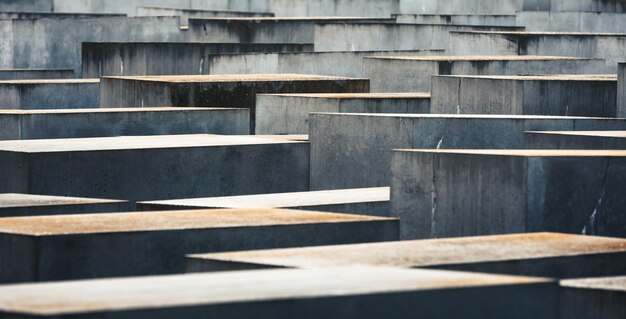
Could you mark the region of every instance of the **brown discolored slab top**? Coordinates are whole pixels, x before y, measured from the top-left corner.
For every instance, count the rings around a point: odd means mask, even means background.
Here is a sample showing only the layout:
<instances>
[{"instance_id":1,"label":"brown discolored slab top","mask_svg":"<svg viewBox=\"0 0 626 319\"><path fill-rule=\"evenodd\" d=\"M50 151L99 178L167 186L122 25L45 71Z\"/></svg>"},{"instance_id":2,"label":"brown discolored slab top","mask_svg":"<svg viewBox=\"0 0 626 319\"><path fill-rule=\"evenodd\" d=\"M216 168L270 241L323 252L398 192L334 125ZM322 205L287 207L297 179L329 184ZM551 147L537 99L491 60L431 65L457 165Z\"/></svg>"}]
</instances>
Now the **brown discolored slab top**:
<instances>
[{"instance_id":1,"label":"brown discolored slab top","mask_svg":"<svg viewBox=\"0 0 626 319\"><path fill-rule=\"evenodd\" d=\"M438 77L462 78L479 79L505 80L524 81L604 81L617 82L617 75L613 74L566 74L562 75L558 74L551 74L549 75L534 75L530 76L510 75L435 75Z\"/></svg>"},{"instance_id":2,"label":"brown discolored slab top","mask_svg":"<svg viewBox=\"0 0 626 319\"><path fill-rule=\"evenodd\" d=\"M430 99L431 96L430 93L421 93L416 93L301 93L279 94L257 94L260 96L276 96L291 97L314 98L339 99Z\"/></svg>"},{"instance_id":3,"label":"brown discolored slab top","mask_svg":"<svg viewBox=\"0 0 626 319\"><path fill-rule=\"evenodd\" d=\"M95 84L100 83L100 79L33 79L29 80L0 80L0 85L28 85L49 84Z\"/></svg>"},{"instance_id":4,"label":"brown discolored slab top","mask_svg":"<svg viewBox=\"0 0 626 319\"><path fill-rule=\"evenodd\" d=\"M397 60L427 61L443 61L447 62L460 61L530 61L575 60L577 61L592 60L588 58L556 56L543 56L521 55L492 55L486 56L482 55L480 56L371 56L366 58L374 59Z\"/></svg>"},{"instance_id":5,"label":"brown discolored slab top","mask_svg":"<svg viewBox=\"0 0 626 319\"><path fill-rule=\"evenodd\" d=\"M572 136L598 137L609 138L626 138L626 131L529 131L525 133L534 134L559 135Z\"/></svg>"},{"instance_id":6,"label":"brown discolored slab top","mask_svg":"<svg viewBox=\"0 0 626 319\"><path fill-rule=\"evenodd\" d=\"M104 78L137 81L146 81L172 83L200 83L223 82L272 82L295 81L336 81L357 80L368 81L368 79L362 78L356 78L314 75L296 74L229 74L225 75L187 75L165 76L109 76Z\"/></svg>"},{"instance_id":7,"label":"brown discolored slab top","mask_svg":"<svg viewBox=\"0 0 626 319\"><path fill-rule=\"evenodd\" d=\"M548 32L536 31L532 32L524 31L454 31L450 32L457 33L482 34L491 34L517 36L582 36L586 37L599 36L626 37L626 33L606 33L584 32Z\"/></svg>"},{"instance_id":8,"label":"brown discolored slab top","mask_svg":"<svg viewBox=\"0 0 626 319\"><path fill-rule=\"evenodd\" d=\"M93 214L44 216L5 218L0 219L0 233L34 236L44 236L78 234L116 233L158 231L222 228L250 227L304 224L361 222L380 221L393 221L393 218L383 218L355 215L280 209L208 209L204 210L148 212Z\"/></svg>"},{"instance_id":9,"label":"brown discolored slab top","mask_svg":"<svg viewBox=\"0 0 626 319\"><path fill-rule=\"evenodd\" d=\"M55 315L149 309L234 303L290 300L308 298L333 297L401 292L437 290L508 285L546 284L551 282L545 279L444 271L363 267L350 267L329 269L293 269L246 271L217 273L92 280L36 284L9 285L0 287L0 312L14 314Z\"/></svg>"},{"instance_id":10,"label":"brown discolored slab top","mask_svg":"<svg viewBox=\"0 0 626 319\"><path fill-rule=\"evenodd\" d=\"M57 196L35 195L27 194L5 193L0 195L0 208L30 207L37 206L46 206L69 205L93 204L104 203L120 203L125 202L120 200L83 198Z\"/></svg>"},{"instance_id":11,"label":"brown discolored slab top","mask_svg":"<svg viewBox=\"0 0 626 319\"><path fill-rule=\"evenodd\" d=\"M229 108L204 107L133 107L129 108L99 108L77 109L51 109L29 110L11 110L13 109L0 110L0 115L25 115L48 114L72 114L95 113L132 113L155 112L195 112L241 110L248 110L240 108L239 109Z\"/></svg>"},{"instance_id":12,"label":"brown discolored slab top","mask_svg":"<svg viewBox=\"0 0 626 319\"><path fill-rule=\"evenodd\" d=\"M480 149L474 150L469 149L457 150L452 149L446 150L420 149L401 149L393 151L415 153L446 154L476 155L495 156L537 157L626 157L626 150L550 150L512 149L484 150Z\"/></svg>"},{"instance_id":13,"label":"brown discolored slab top","mask_svg":"<svg viewBox=\"0 0 626 319\"><path fill-rule=\"evenodd\" d=\"M591 120L614 121L622 121L622 119L610 118L585 117L563 116L528 115L500 115L478 114L411 114L403 113L399 114L383 113L340 113L318 112L312 112L313 114L326 115L341 117L352 117L356 116L361 117L379 117L402 118L429 119L483 119L487 120L492 119L530 120Z\"/></svg>"},{"instance_id":14,"label":"brown discolored slab top","mask_svg":"<svg viewBox=\"0 0 626 319\"><path fill-rule=\"evenodd\" d=\"M217 253L188 256L191 258L282 267L305 268L320 268L353 265L360 265L406 267L424 267L459 264L571 256L617 252L626 253L626 239L619 239L548 233L537 233L533 234L523 234L424 240L330 246L223 253Z\"/></svg>"},{"instance_id":15,"label":"brown discolored slab top","mask_svg":"<svg viewBox=\"0 0 626 319\"><path fill-rule=\"evenodd\" d=\"M284 140L284 139L298 141L309 141L309 135L307 134L288 134L286 135L255 135L256 137L267 138L277 139Z\"/></svg>"},{"instance_id":16,"label":"brown discolored slab top","mask_svg":"<svg viewBox=\"0 0 626 319\"><path fill-rule=\"evenodd\" d=\"M626 292L626 277L607 277L603 278L578 279L568 280L564 280L559 283L562 287L578 289L595 290L600 290L620 292Z\"/></svg>"}]
</instances>

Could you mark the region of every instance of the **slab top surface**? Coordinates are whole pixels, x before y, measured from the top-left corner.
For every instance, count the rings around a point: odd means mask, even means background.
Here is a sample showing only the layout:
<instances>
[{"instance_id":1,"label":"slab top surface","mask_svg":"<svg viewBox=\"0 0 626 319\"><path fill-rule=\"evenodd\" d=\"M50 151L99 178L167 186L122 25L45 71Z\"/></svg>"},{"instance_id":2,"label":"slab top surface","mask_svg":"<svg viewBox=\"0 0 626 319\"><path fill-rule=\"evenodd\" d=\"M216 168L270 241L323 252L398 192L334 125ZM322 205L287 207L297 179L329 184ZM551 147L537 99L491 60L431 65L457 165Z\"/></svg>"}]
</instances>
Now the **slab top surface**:
<instances>
[{"instance_id":1,"label":"slab top surface","mask_svg":"<svg viewBox=\"0 0 626 319\"><path fill-rule=\"evenodd\" d=\"M506 285L543 284L551 282L544 279L430 270L359 267L330 269L291 269L250 271L111 279L89 280L53 283L10 285L0 287L0 312L40 315L56 315L77 313L167 308L173 307L282 300L323 297L450 289Z\"/></svg>"},{"instance_id":2,"label":"slab top surface","mask_svg":"<svg viewBox=\"0 0 626 319\"><path fill-rule=\"evenodd\" d=\"M427 61L443 61L447 62L460 61L530 61L573 60L592 60L588 58L556 56L544 56L522 55L504 55L486 56L483 55L479 56L378 56L366 57L373 59L402 60Z\"/></svg>"},{"instance_id":3,"label":"slab top surface","mask_svg":"<svg viewBox=\"0 0 626 319\"><path fill-rule=\"evenodd\" d=\"M187 75L165 76L116 76L102 77L106 78L139 81L147 81L173 83L194 83L217 82L271 82L294 81L322 81L345 80L366 80L368 79L356 78L328 76L298 74L229 74L225 75Z\"/></svg>"},{"instance_id":4,"label":"slab top surface","mask_svg":"<svg viewBox=\"0 0 626 319\"><path fill-rule=\"evenodd\" d=\"M586 32L550 32L536 31L532 32L526 31L460 31L454 30L450 32L457 33L484 34L508 35L513 36L584 36L588 37L599 36L625 37L626 37L626 33L608 33Z\"/></svg>"},{"instance_id":5,"label":"slab top surface","mask_svg":"<svg viewBox=\"0 0 626 319\"><path fill-rule=\"evenodd\" d=\"M617 75L613 74L563 74L565 75L557 74L550 74L548 75L534 75L530 76L518 75L435 75L438 77L466 78L481 79L507 80L526 81L606 81L617 82Z\"/></svg>"},{"instance_id":6,"label":"slab top surface","mask_svg":"<svg viewBox=\"0 0 626 319\"><path fill-rule=\"evenodd\" d=\"M595 137L612 138L626 138L626 131L529 131L525 133L534 134L556 135L573 136Z\"/></svg>"},{"instance_id":7,"label":"slab top surface","mask_svg":"<svg viewBox=\"0 0 626 319\"><path fill-rule=\"evenodd\" d=\"M0 208L11 208L22 207L43 206L70 205L90 204L124 202L120 200L98 199L69 197L53 196L9 193L0 194Z\"/></svg>"},{"instance_id":8,"label":"slab top surface","mask_svg":"<svg viewBox=\"0 0 626 319\"><path fill-rule=\"evenodd\" d=\"M446 150L428 149L401 149L393 151L412 153L446 154L474 155L497 156L537 157L626 157L626 150L551 150L543 149L539 150L525 149L496 149L498 150L478 149L474 150L468 149L461 149L457 150L451 149Z\"/></svg>"},{"instance_id":9,"label":"slab top surface","mask_svg":"<svg viewBox=\"0 0 626 319\"><path fill-rule=\"evenodd\" d=\"M538 233L534 234L522 234L442 239L405 241L395 242L285 249L191 255L190 258L283 267L306 268L320 268L353 265L360 265L406 267L420 267L502 261L571 256L605 253L626 253L626 240L619 239L549 233Z\"/></svg>"},{"instance_id":10,"label":"slab top surface","mask_svg":"<svg viewBox=\"0 0 626 319\"><path fill-rule=\"evenodd\" d=\"M355 17L353 16L349 17L335 16L314 16L308 17L309 16L305 17L219 17L197 18L190 18L190 20L197 20L220 21L238 21L245 22L268 21L300 21L304 22L309 21L330 21L353 20L394 20L390 18Z\"/></svg>"},{"instance_id":11,"label":"slab top surface","mask_svg":"<svg viewBox=\"0 0 626 319\"><path fill-rule=\"evenodd\" d=\"M594 290L600 290L620 292L626 292L626 277L607 277L603 278L578 279L566 280L560 281L560 285L564 287L571 288Z\"/></svg>"},{"instance_id":12,"label":"slab top surface","mask_svg":"<svg viewBox=\"0 0 626 319\"><path fill-rule=\"evenodd\" d=\"M156 112L172 112L183 111L187 112L200 111L198 112L207 111L222 111L233 110L233 108L202 107L131 107L129 108L98 108L76 109L50 109L28 110L24 110L6 109L0 110L0 115L25 115L48 114L71 114L94 113L133 113ZM236 110L244 110L240 108Z\"/></svg>"},{"instance_id":13,"label":"slab top surface","mask_svg":"<svg viewBox=\"0 0 626 319\"><path fill-rule=\"evenodd\" d=\"M391 221L396 219L390 218L382 218L366 216L294 210L280 209L208 209L204 210L149 212L116 213L96 214L66 215L0 218L0 233L36 236L44 236L78 234L115 233L157 231L182 230L217 228L252 227L284 225L359 222L382 221Z\"/></svg>"},{"instance_id":14,"label":"slab top surface","mask_svg":"<svg viewBox=\"0 0 626 319\"><path fill-rule=\"evenodd\" d=\"M428 99L431 97L430 93L420 92L415 93L302 93L280 94L257 94L260 96L274 96L291 97L314 98L341 99L413 99Z\"/></svg>"},{"instance_id":15,"label":"slab top surface","mask_svg":"<svg viewBox=\"0 0 626 319\"><path fill-rule=\"evenodd\" d=\"M13 85L27 85L48 84L95 84L100 83L100 79L33 79L27 80L0 80L0 85L4 85L8 84Z\"/></svg>"},{"instance_id":16,"label":"slab top surface","mask_svg":"<svg viewBox=\"0 0 626 319\"><path fill-rule=\"evenodd\" d=\"M189 199L158 201L144 202L147 204L153 204L188 207L247 208L286 208L308 206L331 205L374 202L385 202L390 200L390 187L377 188L351 189L289 193L237 196Z\"/></svg>"},{"instance_id":17,"label":"slab top surface","mask_svg":"<svg viewBox=\"0 0 626 319\"><path fill-rule=\"evenodd\" d=\"M500 115L478 114L412 114L400 113L396 114L388 113L340 113L318 112L310 112L313 114L337 117L364 117L387 118L403 118L426 119L455 119L468 120L473 119L477 120L481 119L486 120L498 119L521 120L591 120L614 121L623 121L623 119L609 118L587 117L563 116L528 115Z\"/></svg>"}]
</instances>

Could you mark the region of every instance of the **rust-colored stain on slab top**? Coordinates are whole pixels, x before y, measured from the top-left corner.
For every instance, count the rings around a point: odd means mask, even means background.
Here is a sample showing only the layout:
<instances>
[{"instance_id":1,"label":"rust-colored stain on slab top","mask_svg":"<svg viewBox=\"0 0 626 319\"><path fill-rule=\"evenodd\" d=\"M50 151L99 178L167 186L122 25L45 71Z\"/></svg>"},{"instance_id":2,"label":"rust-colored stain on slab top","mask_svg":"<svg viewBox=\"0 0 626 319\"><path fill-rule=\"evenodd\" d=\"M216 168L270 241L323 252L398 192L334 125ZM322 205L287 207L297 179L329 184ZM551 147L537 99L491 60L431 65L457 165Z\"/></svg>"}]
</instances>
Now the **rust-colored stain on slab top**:
<instances>
[{"instance_id":1,"label":"rust-colored stain on slab top","mask_svg":"<svg viewBox=\"0 0 626 319\"><path fill-rule=\"evenodd\" d=\"M194 83L217 82L266 82L289 81L322 81L345 80L369 80L362 78L356 78L329 76L298 74L229 74L225 75L189 75L167 76L118 76L102 77L105 78L138 81L148 81L174 83Z\"/></svg>"},{"instance_id":2,"label":"rust-colored stain on slab top","mask_svg":"<svg viewBox=\"0 0 626 319\"><path fill-rule=\"evenodd\" d=\"M38 195L5 193L0 195L0 208L21 207L46 206L65 205L95 204L102 203L124 202L119 200L99 199L84 198Z\"/></svg>"},{"instance_id":3,"label":"rust-colored stain on slab top","mask_svg":"<svg viewBox=\"0 0 626 319\"><path fill-rule=\"evenodd\" d=\"M626 275L621 277L592 278L588 279L579 279L565 280L560 282L561 286L571 288L583 289L596 290L601 290L621 292L626 292Z\"/></svg>"},{"instance_id":4,"label":"rust-colored stain on slab top","mask_svg":"<svg viewBox=\"0 0 626 319\"><path fill-rule=\"evenodd\" d=\"M36 79L32 80L0 80L0 85L10 84L11 85L27 85L50 84L95 84L100 82L100 79Z\"/></svg>"},{"instance_id":5,"label":"rust-colored stain on slab top","mask_svg":"<svg viewBox=\"0 0 626 319\"><path fill-rule=\"evenodd\" d=\"M534 75L530 76L520 75L438 75L438 77L466 78L471 79L485 79L504 80L527 81L606 81L617 82L617 74L549 74L547 75Z\"/></svg>"},{"instance_id":6,"label":"rust-colored stain on slab top","mask_svg":"<svg viewBox=\"0 0 626 319\"><path fill-rule=\"evenodd\" d=\"M482 55L480 56L372 56L366 58L390 60L404 60L427 61L451 61L449 62L458 61L538 61L571 60L575 60L579 61L586 60L590 60L589 58L556 56L543 56L521 55L516 55L486 56Z\"/></svg>"},{"instance_id":7,"label":"rust-colored stain on slab top","mask_svg":"<svg viewBox=\"0 0 626 319\"><path fill-rule=\"evenodd\" d=\"M462 149L457 150L453 149L444 150L424 149L400 149L396 151L419 153L442 154L478 155L493 156L506 156L529 157L626 157L626 150L547 150L543 149L539 150L523 149L513 149L509 150L505 149L492 150L478 149L473 150L469 149Z\"/></svg>"}]
</instances>

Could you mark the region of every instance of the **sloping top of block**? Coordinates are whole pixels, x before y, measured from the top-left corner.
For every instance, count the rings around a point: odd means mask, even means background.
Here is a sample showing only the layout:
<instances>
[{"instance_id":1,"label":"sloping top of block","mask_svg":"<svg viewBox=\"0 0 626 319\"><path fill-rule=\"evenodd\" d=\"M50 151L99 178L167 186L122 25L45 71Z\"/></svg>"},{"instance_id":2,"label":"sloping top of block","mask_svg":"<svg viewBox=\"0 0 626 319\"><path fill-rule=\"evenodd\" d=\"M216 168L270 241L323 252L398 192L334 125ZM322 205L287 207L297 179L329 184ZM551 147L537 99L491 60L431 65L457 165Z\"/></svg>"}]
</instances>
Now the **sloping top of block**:
<instances>
[{"instance_id":1,"label":"sloping top of block","mask_svg":"<svg viewBox=\"0 0 626 319\"><path fill-rule=\"evenodd\" d=\"M599 36L622 37L626 37L626 33L606 33L584 32L538 32L516 31L450 31L456 33L462 33L485 34L503 35L516 36L573 36L590 37Z\"/></svg>"},{"instance_id":2,"label":"sloping top of block","mask_svg":"<svg viewBox=\"0 0 626 319\"><path fill-rule=\"evenodd\" d=\"M454 154L477 155L502 156L535 157L626 157L626 150L527 150L529 149L509 150L505 149L501 150L444 150L422 149L402 149L394 151L403 152L442 154Z\"/></svg>"},{"instance_id":3,"label":"sloping top of block","mask_svg":"<svg viewBox=\"0 0 626 319\"><path fill-rule=\"evenodd\" d=\"M600 290L620 292L626 292L626 277L607 277L605 278L577 279L571 280L565 280L561 281L560 285L564 287L571 288L593 290Z\"/></svg>"},{"instance_id":4,"label":"sloping top of block","mask_svg":"<svg viewBox=\"0 0 626 319\"><path fill-rule=\"evenodd\" d=\"M100 83L100 79L32 79L30 80L1 80L0 85L8 85L6 84L15 85L29 85L52 84L95 84Z\"/></svg>"},{"instance_id":5,"label":"sloping top of block","mask_svg":"<svg viewBox=\"0 0 626 319\"><path fill-rule=\"evenodd\" d=\"M381 56L365 57L368 58L375 59L398 60L430 61L443 61L447 62L460 61L540 61L563 60L592 60L588 58L555 56L543 56L521 55L502 55L500 56Z\"/></svg>"},{"instance_id":6,"label":"sloping top of block","mask_svg":"<svg viewBox=\"0 0 626 319\"><path fill-rule=\"evenodd\" d=\"M217 82L273 82L296 81L326 81L349 80L369 80L362 78L356 78L314 75L296 74L232 74L230 75L189 75L167 76L118 76L102 77L105 78L120 79L124 80L145 81L176 83L194 83Z\"/></svg>"},{"instance_id":7,"label":"sloping top of block","mask_svg":"<svg viewBox=\"0 0 626 319\"><path fill-rule=\"evenodd\" d=\"M529 131L525 133L534 134L559 135L576 136L596 137L611 138L626 138L626 131Z\"/></svg>"},{"instance_id":8,"label":"sloping top of block","mask_svg":"<svg viewBox=\"0 0 626 319\"><path fill-rule=\"evenodd\" d=\"M387 18L358 17L327 16L308 16L306 17L220 17L198 18L190 18L190 20L198 20L221 21L235 21L246 22L269 21L273 21L277 22L282 21L300 21L305 22L310 21L314 22L321 21L319 22L330 21L341 21L345 20L352 21L362 21L360 20L369 21L379 21L384 20L395 21L395 19Z\"/></svg>"},{"instance_id":9,"label":"sloping top of block","mask_svg":"<svg viewBox=\"0 0 626 319\"><path fill-rule=\"evenodd\" d=\"M338 99L430 99L431 96L430 93L294 93L290 94L257 94L264 96L277 96L292 97L315 98Z\"/></svg>"},{"instance_id":10,"label":"sloping top of block","mask_svg":"<svg viewBox=\"0 0 626 319\"><path fill-rule=\"evenodd\" d=\"M354 117L377 117L400 118L429 119L474 119L476 120L481 119L485 120L494 119L528 120L591 120L614 121L622 121L622 119L610 118L579 117L567 116L552 116L530 115L495 115L473 114L401 114L379 113L339 113L317 112L311 112L314 114L333 116Z\"/></svg>"},{"instance_id":11,"label":"sloping top of block","mask_svg":"<svg viewBox=\"0 0 626 319\"><path fill-rule=\"evenodd\" d=\"M79 109L51 109L29 110L24 110L8 109L0 110L0 115L6 114L15 115L24 115L47 114L70 114L93 113L130 113L153 112L195 112L241 110L246 110L241 108L237 109L231 108L198 107L197 107L133 107L129 108L101 108Z\"/></svg>"},{"instance_id":12,"label":"sloping top of block","mask_svg":"<svg viewBox=\"0 0 626 319\"><path fill-rule=\"evenodd\" d=\"M0 194L0 208L19 207L45 206L68 205L94 204L103 203L125 202L120 200L99 199L68 197L39 195L21 194L6 193L4 194Z\"/></svg>"},{"instance_id":13,"label":"sloping top of block","mask_svg":"<svg viewBox=\"0 0 626 319\"><path fill-rule=\"evenodd\" d=\"M535 75L527 76L525 75L521 76L517 75L436 75L439 77L463 78L484 79L504 80L527 81L604 81L617 82L617 75L613 74L563 74L565 75L557 74L549 74L547 75Z\"/></svg>"}]
</instances>

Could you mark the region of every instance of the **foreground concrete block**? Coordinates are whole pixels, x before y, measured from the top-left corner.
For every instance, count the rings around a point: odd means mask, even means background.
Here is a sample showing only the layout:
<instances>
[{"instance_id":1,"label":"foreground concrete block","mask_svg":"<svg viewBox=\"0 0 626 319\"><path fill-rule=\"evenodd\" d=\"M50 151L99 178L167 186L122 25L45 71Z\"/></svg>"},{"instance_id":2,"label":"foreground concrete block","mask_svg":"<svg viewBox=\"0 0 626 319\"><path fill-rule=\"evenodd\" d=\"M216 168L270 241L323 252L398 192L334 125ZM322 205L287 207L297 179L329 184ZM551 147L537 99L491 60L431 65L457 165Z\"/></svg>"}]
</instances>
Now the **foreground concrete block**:
<instances>
[{"instance_id":1,"label":"foreground concrete block","mask_svg":"<svg viewBox=\"0 0 626 319\"><path fill-rule=\"evenodd\" d=\"M44 80L20 80L0 81L0 108L5 109L59 109L82 108L95 108L100 106L100 79L46 79Z\"/></svg>"},{"instance_id":2,"label":"foreground concrete block","mask_svg":"<svg viewBox=\"0 0 626 319\"><path fill-rule=\"evenodd\" d=\"M48 12L53 11L54 4L52 0L5 0L0 3L0 11L15 12L25 11L28 12Z\"/></svg>"},{"instance_id":3,"label":"foreground concrete block","mask_svg":"<svg viewBox=\"0 0 626 319\"><path fill-rule=\"evenodd\" d=\"M314 45L316 51L367 51L390 50L439 50L448 48L449 32L454 30L461 31L496 31L507 30L512 31L520 29L516 27L467 26L441 25L403 24L364 23L352 24L334 23L336 24L321 24L315 25L315 40Z\"/></svg>"},{"instance_id":4,"label":"foreground concrete block","mask_svg":"<svg viewBox=\"0 0 626 319\"><path fill-rule=\"evenodd\" d=\"M549 231L590 235L626 237L626 215L623 210L626 200L623 195L622 186L626 180L626 151L527 150L409 150L393 152L391 161L392 215L402 220L402 239L453 237L495 234Z\"/></svg>"},{"instance_id":5,"label":"foreground concrete block","mask_svg":"<svg viewBox=\"0 0 626 319\"><path fill-rule=\"evenodd\" d=\"M0 287L0 318L47 318L60 317L121 318L152 318L156 315L162 318L262 318L387 318L400 319L413 316L417 313L427 318L439 319L460 318L531 318L552 319L557 315L558 288L556 283L543 279L441 271L362 267L349 268L268 270L206 274L81 281L60 283L26 284Z\"/></svg>"},{"instance_id":6,"label":"foreground concrete block","mask_svg":"<svg viewBox=\"0 0 626 319\"><path fill-rule=\"evenodd\" d=\"M583 319L600 318L613 319L624 318L626 314L626 277L605 277L607 278L587 279L576 279L560 281L560 318L566 318Z\"/></svg>"},{"instance_id":7,"label":"foreground concrete block","mask_svg":"<svg viewBox=\"0 0 626 319\"><path fill-rule=\"evenodd\" d=\"M92 278L166 274L185 272L185 254L207 251L218 251L249 250L267 248L294 247L398 240L398 221L394 219L304 211L269 209L240 209L236 210L202 210L158 212L68 215L0 219L0 241L6 248L1 251L0 283L51 281Z\"/></svg>"},{"instance_id":8,"label":"foreground concrete block","mask_svg":"<svg viewBox=\"0 0 626 319\"><path fill-rule=\"evenodd\" d=\"M119 200L84 198L63 197L53 196L5 193L0 195L0 217L18 217L42 215L82 214L89 213L127 211L134 208L128 202Z\"/></svg>"},{"instance_id":9,"label":"foreground concrete block","mask_svg":"<svg viewBox=\"0 0 626 319\"><path fill-rule=\"evenodd\" d=\"M499 1L483 0L451 0L447 1L429 0L400 0L400 12L412 14L418 13L423 14L467 14L500 15L504 14L509 15L514 14L519 11L522 5L521 0L503 0Z\"/></svg>"},{"instance_id":10,"label":"foreground concrete block","mask_svg":"<svg viewBox=\"0 0 626 319\"><path fill-rule=\"evenodd\" d=\"M196 135L171 135L167 136L121 137L44 140L10 141L0 142L0 176L8 177L0 180L0 192L47 194L53 195L125 199L133 201L288 192L307 191L309 182L309 143L284 139L243 136Z\"/></svg>"},{"instance_id":11,"label":"foreground concrete block","mask_svg":"<svg viewBox=\"0 0 626 319\"><path fill-rule=\"evenodd\" d=\"M209 58L212 54L254 52L292 52L313 51L313 44L291 44L277 43L273 44L257 43L188 43L160 42L156 43L144 42L83 42L82 47L82 74L83 78L107 76L130 75L176 75L209 74Z\"/></svg>"},{"instance_id":12,"label":"foreground concrete block","mask_svg":"<svg viewBox=\"0 0 626 319\"><path fill-rule=\"evenodd\" d=\"M541 131L537 132L526 132L526 149L595 149L599 150L606 149L621 150L626 149L626 131L580 131L576 132L572 131Z\"/></svg>"},{"instance_id":13,"label":"foreground concrete block","mask_svg":"<svg viewBox=\"0 0 626 319\"><path fill-rule=\"evenodd\" d=\"M626 63L619 63L618 68L618 92L617 99L618 117L626 117Z\"/></svg>"},{"instance_id":14,"label":"foreground concrete block","mask_svg":"<svg viewBox=\"0 0 626 319\"><path fill-rule=\"evenodd\" d=\"M617 62L624 60L623 53L626 49L626 33L585 33L563 32L481 32L451 31L450 36L449 46L445 53L452 55L513 55L517 54L524 55L574 56L601 59L606 61L606 70L600 73L616 73Z\"/></svg>"},{"instance_id":15,"label":"foreground concrete block","mask_svg":"<svg viewBox=\"0 0 626 319\"><path fill-rule=\"evenodd\" d=\"M309 114L313 112L352 113L411 113L426 114L430 113L430 95L426 93L364 93L360 94L281 94L271 95L263 94L257 95L256 110L256 134L309 134Z\"/></svg>"},{"instance_id":16,"label":"foreground concrete block","mask_svg":"<svg viewBox=\"0 0 626 319\"><path fill-rule=\"evenodd\" d=\"M18 140L124 136L194 134L211 134L244 135L249 134L249 109L219 108L196 108L148 107L146 108L132 108L57 110L40 110L26 111L20 110L4 111L0 110L0 140Z\"/></svg>"},{"instance_id":17,"label":"foreground concrete block","mask_svg":"<svg viewBox=\"0 0 626 319\"><path fill-rule=\"evenodd\" d=\"M542 75L538 76L433 76L432 81L431 113L478 114L554 115L566 116L618 117L617 102L617 78L613 75Z\"/></svg>"},{"instance_id":18,"label":"foreground concrete block","mask_svg":"<svg viewBox=\"0 0 626 319\"><path fill-rule=\"evenodd\" d=\"M313 113L310 117L311 129L310 133L311 147L311 190L390 186L389 166L392 149L418 148L423 149L524 149L524 135L525 131L550 130L626 130L626 120L616 119L533 116L456 115L347 114Z\"/></svg>"},{"instance_id":19,"label":"foreground concrete block","mask_svg":"<svg viewBox=\"0 0 626 319\"><path fill-rule=\"evenodd\" d=\"M187 256L188 271L226 271L248 269L275 268L318 268L341 267L352 265L391 266L389 267L444 269L450 270L559 278L599 277L625 273L626 267L623 262L626 258L626 240L609 238L549 233L536 233L445 239L404 241L396 242L283 249L243 252L213 253Z\"/></svg>"},{"instance_id":20,"label":"foreground concrete block","mask_svg":"<svg viewBox=\"0 0 626 319\"><path fill-rule=\"evenodd\" d=\"M598 73L605 69L605 60L589 59L563 57L535 56L515 56L431 56L417 57L405 56L371 57L365 58L363 73L365 77L371 78L371 92L429 92L431 88L431 76L436 75L523 75L546 74L591 74Z\"/></svg>"},{"instance_id":21,"label":"foreground concrete block","mask_svg":"<svg viewBox=\"0 0 626 319\"><path fill-rule=\"evenodd\" d=\"M208 18L231 17L273 17L274 13L264 12L231 11L221 10L209 10L187 9L160 7L137 7L137 16L180 16L182 25L187 25L190 18L198 19L199 18Z\"/></svg>"},{"instance_id":22,"label":"foreground concrete block","mask_svg":"<svg viewBox=\"0 0 626 319\"><path fill-rule=\"evenodd\" d=\"M284 208L354 214L376 216L389 216L389 201L390 191L389 187L377 188L354 189L289 193L220 197L185 199L164 201L142 202L137 204L140 210L165 210L211 208Z\"/></svg>"},{"instance_id":23,"label":"foreground concrete block","mask_svg":"<svg viewBox=\"0 0 626 319\"><path fill-rule=\"evenodd\" d=\"M516 26L516 14L506 15L466 14L393 14L392 17L395 18L397 23L424 24L441 24L464 25L495 26Z\"/></svg>"},{"instance_id":24,"label":"foreground concrete block","mask_svg":"<svg viewBox=\"0 0 626 319\"><path fill-rule=\"evenodd\" d=\"M626 14L622 13L598 12L583 12L579 11L569 12L537 11L526 11L517 13L517 26L525 26L527 31L542 31L565 32L597 32L620 33L626 31Z\"/></svg>"},{"instance_id":25,"label":"foreground concrete block","mask_svg":"<svg viewBox=\"0 0 626 319\"><path fill-rule=\"evenodd\" d=\"M73 70L67 69L4 69L0 71L0 80L13 80L36 79L66 79L73 78L74 76Z\"/></svg>"}]
</instances>

